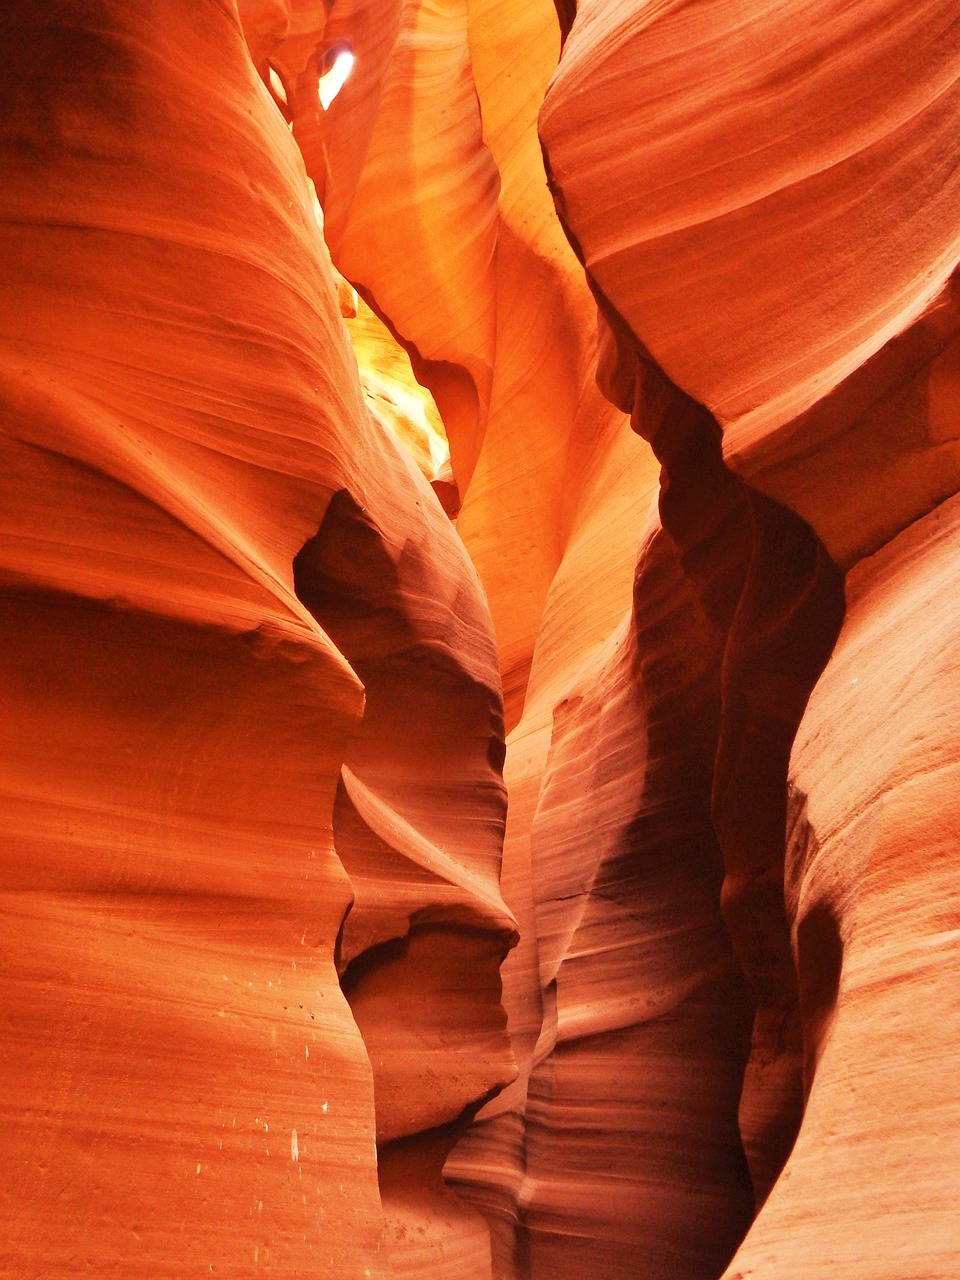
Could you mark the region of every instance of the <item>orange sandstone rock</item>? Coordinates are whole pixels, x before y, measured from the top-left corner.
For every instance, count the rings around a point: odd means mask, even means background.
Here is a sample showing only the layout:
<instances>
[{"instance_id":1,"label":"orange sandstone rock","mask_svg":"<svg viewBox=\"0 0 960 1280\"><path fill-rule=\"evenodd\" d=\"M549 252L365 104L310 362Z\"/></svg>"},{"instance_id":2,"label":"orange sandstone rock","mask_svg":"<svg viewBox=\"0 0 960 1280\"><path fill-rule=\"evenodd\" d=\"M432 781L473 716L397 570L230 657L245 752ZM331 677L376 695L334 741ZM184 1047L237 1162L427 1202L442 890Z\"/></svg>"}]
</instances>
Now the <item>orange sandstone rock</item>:
<instances>
[{"instance_id":1,"label":"orange sandstone rock","mask_svg":"<svg viewBox=\"0 0 960 1280\"><path fill-rule=\"evenodd\" d=\"M846 958L870 948L873 926L844 880L873 847L871 834L897 793L899 774L858 790L876 772L880 741L835 723L844 758L835 755L816 830L806 822L783 864L787 785L812 795L800 781L829 738L817 692L805 714L806 697L829 653L843 610L834 558L849 575L852 613L820 687L828 689L861 600L873 599L877 653L903 599L922 599L939 550L931 509L955 492L956 234L955 132L958 66L953 14L945 6L830 9L801 39L789 8L738 15L721 5L605 7L582 3L541 116L541 131L559 211L602 303L602 385L650 440L663 464L660 512L705 612L726 629L711 818L725 859L724 916L757 1003L739 1118L759 1204L777 1177L804 1111L795 1152L728 1273L731 1279L809 1265L845 1274L949 1275L952 1217L933 1187L937 1143L906 1178L920 1226L891 1246L840 1234L839 1213L812 1192L819 1148L832 1145L826 1160L851 1219L865 1221L868 1175L848 1146L859 1113L843 1093L844 1067L829 1055ZM880 1045L874 1053L866 1124L874 1166L897 1168L898 1080L919 1081L929 1070L919 1012L904 1064ZM922 912L906 921L897 969L923 1008L926 979L906 960L934 928ZM848 802L858 817L836 862L822 862L820 832L843 826ZM830 882L808 913L798 893L806 865L829 867ZM872 551L899 585L885 593L856 561ZM909 866L907 821L900 820L888 854ZM938 1130L943 1118L932 1103L920 1118L921 1129ZM753 484L806 516L814 530L752 488ZM948 769L951 750L941 734L930 752ZM913 547L909 568L893 569L898 545ZM705 407L684 411L677 386ZM701 416L706 430L685 429L687 411ZM798 722L801 736L791 763L787 759ZM950 672L938 670L948 706ZM916 814L920 843L927 839L928 824ZM835 1118L824 1128L819 1098Z\"/></svg>"},{"instance_id":2,"label":"orange sandstone rock","mask_svg":"<svg viewBox=\"0 0 960 1280\"><path fill-rule=\"evenodd\" d=\"M326 18L318 5L293 5L293 25L269 55L289 84L318 48L347 43L357 56L352 76L321 120L323 151L302 142L308 169L322 195L326 235L338 268L378 310L411 354L414 370L436 401L448 436L456 494L463 502L457 527L483 579L498 638L509 729L518 721L545 599L577 517L578 502L621 419L599 395L594 380L596 333L594 305L582 273L559 225L543 172L535 120L560 50L556 14L549 0L520 4L502 0L445 6L341 0ZM458 501L446 490L448 508Z\"/></svg>"},{"instance_id":3,"label":"orange sandstone rock","mask_svg":"<svg viewBox=\"0 0 960 1280\"><path fill-rule=\"evenodd\" d=\"M375 1090L380 1080L337 979L338 939L355 894L337 849L341 787L368 841L398 840L399 926L392 934L356 894L359 949L422 925L412 950L445 938L444 962L486 974L451 1013L431 1003L445 1046L442 1101L419 1100L400 1129L444 1123L511 1077L496 968L514 930L495 888L503 819L502 727L495 653L478 582L427 484L366 409L300 154L250 61L233 7L105 3L7 7L0 21L4 93L2 393L3 762L0 991L6 1131L1 1268L9 1275L205 1275L220 1270L357 1278L392 1274L377 1179ZM343 512L360 514L360 555L344 573L344 543L317 556L317 539ZM318 603L309 590L320 582L345 588ZM350 994L367 1012L371 994L358 977Z\"/></svg>"},{"instance_id":4,"label":"orange sandstone rock","mask_svg":"<svg viewBox=\"0 0 960 1280\"><path fill-rule=\"evenodd\" d=\"M34 6L12 0L0 16L3 286L0 326L0 711L3 721L0 989L6 1129L0 1270L9 1275L211 1274L572 1278L778 1276L787 1270L895 1280L953 1275L960 1226L950 1193L956 1107L955 654L951 625L958 440L958 24L947 0L757 5L491 0L263 0ZM324 104L317 81L345 48L356 60L340 96Z\"/></svg>"},{"instance_id":5,"label":"orange sandstone rock","mask_svg":"<svg viewBox=\"0 0 960 1280\"><path fill-rule=\"evenodd\" d=\"M956 496L903 532L847 575L847 615L837 646L804 716L791 763L786 887L798 967L807 1100L799 1139L781 1178L727 1274L730 1278L781 1274L783 1262L838 1277L950 1276L955 1272L960 1223L951 1177L960 1154L957 1132L956 1036L960 1023L957 932L958 892L955 858L958 819L955 752L958 721L958 658L952 594L960 511Z\"/></svg>"},{"instance_id":6,"label":"orange sandstone rock","mask_svg":"<svg viewBox=\"0 0 960 1280\"><path fill-rule=\"evenodd\" d=\"M725 429L730 450L782 427L815 403L918 317L944 284L960 254L957 219L960 183L953 160L960 107L960 76L955 7L947 1L835 3L732 6L717 0L677 5L582 2L540 119L554 186L592 277L673 381L713 411Z\"/></svg>"}]
</instances>

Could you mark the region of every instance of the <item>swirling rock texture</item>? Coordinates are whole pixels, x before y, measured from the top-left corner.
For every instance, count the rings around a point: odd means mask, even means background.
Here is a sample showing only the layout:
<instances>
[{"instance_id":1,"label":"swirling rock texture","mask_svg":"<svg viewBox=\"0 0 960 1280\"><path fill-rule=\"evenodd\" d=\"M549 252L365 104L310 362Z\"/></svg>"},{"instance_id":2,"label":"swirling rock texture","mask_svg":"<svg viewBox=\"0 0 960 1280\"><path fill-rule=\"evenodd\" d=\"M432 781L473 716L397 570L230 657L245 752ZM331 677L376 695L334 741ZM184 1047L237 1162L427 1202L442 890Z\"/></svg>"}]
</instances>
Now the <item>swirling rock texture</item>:
<instances>
[{"instance_id":1,"label":"swirling rock texture","mask_svg":"<svg viewBox=\"0 0 960 1280\"><path fill-rule=\"evenodd\" d=\"M736 6L722 4L604 5L581 2L539 122L557 206L600 300L609 352L606 383L662 460L661 517L708 617L726 627L710 814L725 868L721 902L730 939L756 1005L738 1118L760 1213L727 1273L732 1278L809 1268L831 1275L948 1275L956 1268L957 1214L942 1194L944 1172L957 1158L956 1091L941 1089L938 1056L957 1056L957 802L943 793L955 753L954 666L931 595L949 538L951 497L956 492L958 187L956 157L960 32L952 5ZM925 1094L911 1139L905 1139L903 1100ZM870 648L873 691L852 667ZM912 658L903 664L907 616L915 619ZM847 575L843 628L840 570ZM924 698L935 681L937 712Z\"/></svg>"},{"instance_id":2,"label":"swirling rock texture","mask_svg":"<svg viewBox=\"0 0 960 1280\"><path fill-rule=\"evenodd\" d=\"M503 731L495 648L478 580L426 481L366 409L301 157L254 69L231 5L118 3L5 6L0 25L4 57L3 551L4 710L2 956L4 1153L2 1272L10 1276L251 1274L381 1276L407 1271L380 1202L377 1147L447 1126L513 1076L496 971L516 928L496 889L506 794L500 777ZM480 1218L456 1204L445 1213L480 1254L489 1249ZM440 1179L418 1148L423 1187Z\"/></svg>"},{"instance_id":3,"label":"swirling rock texture","mask_svg":"<svg viewBox=\"0 0 960 1280\"><path fill-rule=\"evenodd\" d=\"M252 1275L515 1280L777 1276L810 1268L832 1277L949 1277L958 1267L960 979L956 742L960 726L953 596L960 522L959 21L949 0L777 3L502 0L60 0L46 7L13 0L0 12L3 279L0 545L3 721L0 1008L6 1133L0 1275ZM348 46L355 70L326 110L317 79Z\"/></svg>"}]
</instances>

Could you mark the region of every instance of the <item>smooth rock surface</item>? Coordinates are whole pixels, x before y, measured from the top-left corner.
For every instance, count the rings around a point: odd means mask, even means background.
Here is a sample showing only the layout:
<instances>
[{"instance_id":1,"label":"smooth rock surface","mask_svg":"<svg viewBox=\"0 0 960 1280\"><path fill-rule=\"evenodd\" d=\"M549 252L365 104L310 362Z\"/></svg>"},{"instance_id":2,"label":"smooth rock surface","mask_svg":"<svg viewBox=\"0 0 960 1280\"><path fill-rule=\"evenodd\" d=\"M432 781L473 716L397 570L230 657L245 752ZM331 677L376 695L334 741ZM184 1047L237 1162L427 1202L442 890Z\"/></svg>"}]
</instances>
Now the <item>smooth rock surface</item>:
<instances>
[{"instance_id":1,"label":"smooth rock surface","mask_svg":"<svg viewBox=\"0 0 960 1280\"><path fill-rule=\"evenodd\" d=\"M866 0L838 7L833 0L776 4L700 0L692 4L582 1L540 122L555 191L592 277L670 378L712 411L728 430L729 449L782 427L823 397L921 314L949 277L960 253L960 182L954 161L960 99L960 53L956 10L949 0Z\"/></svg>"},{"instance_id":2,"label":"smooth rock surface","mask_svg":"<svg viewBox=\"0 0 960 1280\"><path fill-rule=\"evenodd\" d=\"M0 13L0 239L0 1011L5 1158L0 1176L0 1274L11 1277L264 1275L461 1280L769 1280L810 1271L844 1280L947 1280L957 1274L958 841L956 580L960 423L959 17L949 0L578 0L59 0L46 7L10 0ZM327 72L349 50L353 71L332 100Z\"/></svg>"},{"instance_id":3,"label":"smooth rock surface","mask_svg":"<svg viewBox=\"0 0 960 1280\"><path fill-rule=\"evenodd\" d=\"M798 967L807 1099L800 1136L777 1186L729 1270L728 1278L778 1275L783 1257L825 1276L902 1278L953 1275L960 1224L952 1183L960 1152L957 1124L956 1037L960 1027L960 900L955 857L959 821L954 753L960 719L959 655L952 612L960 507L955 496L856 567L847 578L847 616L837 646L804 716L791 763L786 886Z\"/></svg>"},{"instance_id":4,"label":"smooth rock surface","mask_svg":"<svg viewBox=\"0 0 960 1280\"><path fill-rule=\"evenodd\" d=\"M3 314L3 887L4 1275L163 1274L391 1275L391 1243L378 1187L377 1134L443 1125L513 1076L496 971L515 929L496 889L504 806L499 680L490 625L476 576L427 482L367 411L300 153L255 72L231 7L105 3L96 14L67 3L48 13L14 4L0 21L6 63ZM400 1119L382 1101L404 1060L398 1049L384 1074L368 1047L391 1034L391 1015L372 1016L359 978L344 999L336 966L409 931L415 918L423 930L411 947L445 939L442 964L470 972L460 1006L409 997L427 1022L416 1034L415 1085ZM348 878L336 798L349 790L366 840L400 824L396 900L384 920ZM422 1038L442 1036L442 1096L420 1094Z\"/></svg>"}]
</instances>

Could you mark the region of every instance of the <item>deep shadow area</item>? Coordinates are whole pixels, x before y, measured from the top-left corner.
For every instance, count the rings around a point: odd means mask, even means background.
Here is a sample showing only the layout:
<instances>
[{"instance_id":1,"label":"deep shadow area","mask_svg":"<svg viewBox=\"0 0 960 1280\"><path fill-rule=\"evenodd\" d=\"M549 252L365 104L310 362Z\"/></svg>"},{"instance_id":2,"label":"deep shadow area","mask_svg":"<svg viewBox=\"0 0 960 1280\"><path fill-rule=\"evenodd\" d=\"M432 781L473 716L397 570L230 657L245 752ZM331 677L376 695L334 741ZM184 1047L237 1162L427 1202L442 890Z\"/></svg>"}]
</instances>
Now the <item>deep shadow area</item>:
<instances>
[{"instance_id":1,"label":"deep shadow area","mask_svg":"<svg viewBox=\"0 0 960 1280\"><path fill-rule=\"evenodd\" d=\"M790 752L809 697L835 646L845 611L843 576L811 528L797 515L749 486L724 464L721 427L711 413L673 384L587 271L599 311L598 381L606 397L631 415L632 428L649 441L661 466L660 518L696 596L704 624L704 643L720 652L720 684L704 701L704 724L716 720L716 737L709 789L710 812L722 863L722 906L733 947L754 995L756 1010L740 1108L740 1124L758 1209L784 1166L798 1132L804 1105L803 1029L796 971L784 901L787 783ZM559 217L579 261L586 261L567 214L565 198L544 151L544 163Z\"/></svg>"}]
</instances>

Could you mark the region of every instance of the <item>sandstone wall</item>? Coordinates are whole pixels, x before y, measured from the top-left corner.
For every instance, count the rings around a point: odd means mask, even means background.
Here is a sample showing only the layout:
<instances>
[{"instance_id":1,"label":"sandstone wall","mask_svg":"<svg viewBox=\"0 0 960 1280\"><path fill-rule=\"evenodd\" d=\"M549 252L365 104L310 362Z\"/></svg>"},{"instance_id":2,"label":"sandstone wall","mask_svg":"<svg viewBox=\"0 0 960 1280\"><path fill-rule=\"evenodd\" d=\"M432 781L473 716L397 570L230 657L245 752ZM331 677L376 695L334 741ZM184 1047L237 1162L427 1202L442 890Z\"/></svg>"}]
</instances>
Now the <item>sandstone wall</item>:
<instances>
[{"instance_id":1,"label":"sandstone wall","mask_svg":"<svg viewBox=\"0 0 960 1280\"><path fill-rule=\"evenodd\" d=\"M956 563L960 373L958 332L960 28L949 0L763 3L509 0L101 0L11 1L0 15L3 283L0 543L3 737L0 982L5 1130L2 1275L251 1275L522 1280L827 1276L927 1280L956 1274L958 980ZM327 110L317 96L318 75L348 46L355 69ZM354 288L373 311L347 323Z\"/></svg>"}]
</instances>

